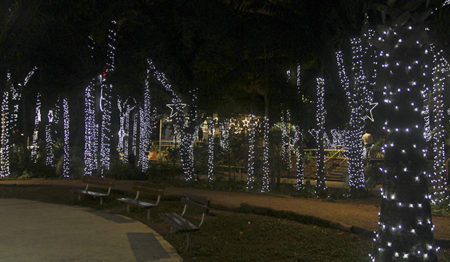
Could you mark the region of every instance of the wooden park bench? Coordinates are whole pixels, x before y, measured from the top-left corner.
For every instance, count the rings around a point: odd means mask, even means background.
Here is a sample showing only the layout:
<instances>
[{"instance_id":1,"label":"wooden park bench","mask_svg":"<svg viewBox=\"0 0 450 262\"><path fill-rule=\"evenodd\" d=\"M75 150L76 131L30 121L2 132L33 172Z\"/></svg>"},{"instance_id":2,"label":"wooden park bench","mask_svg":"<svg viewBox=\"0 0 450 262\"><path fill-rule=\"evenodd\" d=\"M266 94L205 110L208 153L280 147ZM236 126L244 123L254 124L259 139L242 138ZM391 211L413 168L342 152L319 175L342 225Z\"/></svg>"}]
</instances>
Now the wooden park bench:
<instances>
[{"instance_id":1,"label":"wooden park bench","mask_svg":"<svg viewBox=\"0 0 450 262\"><path fill-rule=\"evenodd\" d=\"M209 200L203 197L190 194L184 192L181 200L184 204L183 212L179 215L175 213L165 213L160 216L169 223L171 228L171 232L187 232L186 246L186 250L190 248L190 241L191 243L190 234L191 232L198 231L204 222L206 214L208 213L209 207ZM196 225L186 219L185 215L188 208L192 207L202 213L200 223Z\"/></svg>"},{"instance_id":2,"label":"wooden park bench","mask_svg":"<svg viewBox=\"0 0 450 262\"><path fill-rule=\"evenodd\" d=\"M73 193L78 194L78 200L81 200L81 195L88 195L93 197L94 198L98 197L99 199L100 197L100 205L103 205L103 198L106 197L110 196L112 187L113 187L115 183L115 179L103 178L88 176L84 176L82 180L82 182L86 184L86 185L84 189L73 190ZM93 191L90 189L94 188L98 189L101 188L106 189L107 187L107 192L101 191L97 191L99 190Z\"/></svg>"},{"instance_id":3,"label":"wooden park bench","mask_svg":"<svg viewBox=\"0 0 450 262\"><path fill-rule=\"evenodd\" d=\"M150 209L159 205L161 197L164 193L164 186L158 185L153 184L145 182L135 182L133 186L133 190L137 192L135 198L122 198L116 199L119 201L127 205L127 213L131 212L130 211L130 206L136 206L139 208L143 208L147 209L146 219L150 221ZM155 196L156 196L156 201L152 203L140 200L139 199L141 192Z\"/></svg>"}]
</instances>

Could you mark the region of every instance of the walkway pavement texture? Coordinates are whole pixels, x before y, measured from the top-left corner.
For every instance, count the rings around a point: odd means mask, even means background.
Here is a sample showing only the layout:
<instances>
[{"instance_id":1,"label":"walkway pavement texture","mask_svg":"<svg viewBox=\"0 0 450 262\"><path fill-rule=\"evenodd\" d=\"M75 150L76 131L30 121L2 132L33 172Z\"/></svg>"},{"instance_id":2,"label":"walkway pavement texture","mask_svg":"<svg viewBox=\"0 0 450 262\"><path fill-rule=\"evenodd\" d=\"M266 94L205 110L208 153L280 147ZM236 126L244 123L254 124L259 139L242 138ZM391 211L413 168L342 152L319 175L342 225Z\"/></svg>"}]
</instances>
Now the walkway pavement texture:
<instances>
[{"instance_id":1,"label":"walkway pavement texture","mask_svg":"<svg viewBox=\"0 0 450 262\"><path fill-rule=\"evenodd\" d=\"M1 226L0 251L1 261L10 262L16 261L21 262L25 261L30 262L39 261L54 262L90 261L101 262L106 261L129 262L139 262L156 261L163 262L182 261L172 246L153 230L144 224L120 215L106 213L88 208L67 206L19 199L0 199L0 212Z\"/></svg>"},{"instance_id":2,"label":"walkway pavement texture","mask_svg":"<svg viewBox=\"0 0 450 262\"><path fill-rule=\"evenodd\" d=\"M378 230L378 212L380 212L380 208L378 203L368 203L364 200L357 200L329 201L318 199L296 198L288 196L268 194L264 194L239 192L216 191L188 188L166 187L166 195L180 195L184 192L188 192L194 194L206 197L211 201L212 205L219 205L232 208L238 208L242 204L248 204L254 206L269 208L282 211L289 211L304 215L316 217L340 224L349 228L353 226L372 231ZM441 216L435 215L432 219L436 227L434 234L435 238L439 240L450 241L450 216ZM26 180L0 181L0 184L49 184L60 185L83 186L80 180L55 180L34 179ZM116 181L116 189L128 191L132 188L133 181L125 180Z\"/></svg>"}]
</instances>

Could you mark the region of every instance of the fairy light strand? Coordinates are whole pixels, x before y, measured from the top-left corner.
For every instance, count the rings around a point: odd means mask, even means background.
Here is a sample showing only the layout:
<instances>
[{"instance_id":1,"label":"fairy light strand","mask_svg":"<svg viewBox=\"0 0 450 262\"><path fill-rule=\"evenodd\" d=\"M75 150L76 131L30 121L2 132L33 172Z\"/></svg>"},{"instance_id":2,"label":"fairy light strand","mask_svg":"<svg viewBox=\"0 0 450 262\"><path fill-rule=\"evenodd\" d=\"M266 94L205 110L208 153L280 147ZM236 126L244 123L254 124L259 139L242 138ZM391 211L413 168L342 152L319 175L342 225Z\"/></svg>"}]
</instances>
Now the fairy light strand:
<instances>
[{"instance_id":1,"label":"fairy light strand","mask_svg":"<svg viewBox=\"0 0 450 262\"><path fill-rule=\"evenodd\" d=\"M52 135L53 126L54 114L53 110L49 110L48 113L47 118L48 116L48 121L45 127L46 147L46 162L45 162L47 166L54 167L55 163L54 162L55 158L54 153L54 141Z\"/></svg>"},{"instance_id":2,"label":"fairy light strand","mask_svg":"<svg viewBox=\"0 0 450 262\"><path fill-rule=\"evenodd\" d=\"M187 124L185 116L184 104L172 87L171 83L169 82L164 73L157 70L151 59L148 59L148 68L153 75L161 84L164 88L171 96L171 101L173 105L174 115L174 126L175 132L180 138L180 145L179 149L182 168L186 181L192 181L195 179L194 160L194 150L195 136L194 134L199 127L194 125L197 121L198 114L197 109L197 95L198 91L197 89L189 90L191 101L189 108L189 119Z\"/></svg>"},{"instance_id":3,"label":"fairy light strand","mask_svg":"<svg viewBox=\"0 0 450 262\"><path fill-rule=\"evenodd\" d=\"M316 140L318 149L317 150L317 171L316 180L315 195L319 196L323 195L327 190L325 172L325 160L324 145L324 141L323 137L325 132L325 120L326 112L324 106L325 82L323 78L319 77L316 78L317 84L317 90L316 113L317 133Z\"/></svg>"},{"instance_id":4,"label":"fairy light strand","mask_svg":"<svg viewBox=\"0 0 450 262\"><path fill-rule=\"evenodd\" d=\"M207 176L208 178L208 182L212 182L215 180L214 171L214 136L215 126L214 119L215 118L211 117L207 119L208 129L208 172Z\"/></svg>"},{"instance_id":5,"label":"fairy light strand","mask_svg":"<svg viewBox=\"0 0 450 262\"><path fill-rule=\"evenodd\" d=\"M445 151L445 126L444 101L445 79L446 78L445 69L448 64L443 55L443 50L436 50L435 44L431 44L430 49L433 55L432 82L433 112L433 134L432 145L433 149L432 153L433 159L433 172L430 172L430 177L432 196L431 203L434 205L440 205L449 200L449 196L446 194L447 188L446 173L447 173L445 165L446 158Z\"/></svg>"},{"instance_id":6,"label":"fairy light strand","mask_svg":"<svg viewBox=\"0 0 450 262\"><path fill-rule=\"evenodd\" d=\"M84 172L84 176L92 176L94 171L97 169L98 149L98 128L96 124L95 107L95 79L94 79L86 86L84 96L84 130L85 134L84 139L85 144L84 147L84 165L85 163Z\"/></svg>"},{"instance_id":7,"label":"fairy light strand","mask_svg":"<svg viewBox=\"0 0 450 262\"><path fill-rule=\"evenodd\" d=\"M255 180L255 153L256 131L256 124L255 117L252 113L250 116L250 120L248 130L248 151L247 172L248 176L247 180L246 187L247 190L251 190L254 188Z\"/></svg>"},{"instance_id":8,"label":"fairy light strand","mask_svg":"<svg viewBox=\"0 0 450 262\"><path fill-rule=\"evenodd\" d=\"M1 141L0 150L1 148L0 157L0 177L8 177L10 174L9 151L9 140L10 132L9 127L10 129L9 123L10 119L9 110L9 92L4 90L3 94L3 98L1 106Z\"/></svg>"},{"instance_id":9,"label":"fairy light strand","mask_svg":"<svg viewBox=\"0 0 450 262\"><path fill-rule=\"evenodd\" d=\"M32 140L31 153L31 158L34 163L38 162L37 161L38 145L39 129L39 125L41 121L41 101L40 99L41 95L39 92L36 97L36 101L35 114L34 128Z\"/></svg>"},{"instance_id":10,"label":"fairy light strand","mask_svg":"<svg viewBox=\"0 0 450 262\"><path fill-rule=\"evenodd\" d=\"M116 50L115 46L116 40L116 33L114 29L117 23L114 19L110 25L111 27L108 32L107 56L105 70L101 78L101 89L100 108L102 112L101 130L100 137L100 174L104 177L104 172L110 169L111 145L111 125L112 103L112 96L113 86L108 79L114 71L115 67L115 54Z\"/></svg>"},{"instance_id":11,"label":"fairy light strand","mask_svg":"<svg viewBox=\"0 0 450 262\"><path fill-rule=\"evenodd\" d=\"M270 124L269 117L266 115L263 120L263 154L262 175L262 185L261 192L269 192L270 190L270 171L269 152L269 147L270 143L269 138L270 128Z\"/></svg>"},{"instance_id":12,"label":"fairy light strand","mask_svg":"<svg viewBox=\"0 0 450 262\"><path fill-rule=\"evenodd\" d=\"M63 152L64 150L63 164L62 171L63 177L68 178L70 177L70 123L69 104L67 98L64 98L62 104L63 102L63 119L64 135L64 139Z\"/></svg>"},{"instance_id":13,"label":"fairy light strand","mask_svg":"<svg viewBox=\"0 0 450 262\"><path fill-rule=\"evenodd\" d=\"M296 186L295 184L297 190L303 190L304 188L304 175L303 154L304 154L303 147L303 134L304 130L299 126L295 126L294 129L294 142L295 140L294 146L296 150L297 174L297 181ZM301 104L303 100L303 98L301 94L301 66L299 63L297 66L297 77L296 81L297 91L297 100L299 104Z\"/></svg>"}]
</instances>

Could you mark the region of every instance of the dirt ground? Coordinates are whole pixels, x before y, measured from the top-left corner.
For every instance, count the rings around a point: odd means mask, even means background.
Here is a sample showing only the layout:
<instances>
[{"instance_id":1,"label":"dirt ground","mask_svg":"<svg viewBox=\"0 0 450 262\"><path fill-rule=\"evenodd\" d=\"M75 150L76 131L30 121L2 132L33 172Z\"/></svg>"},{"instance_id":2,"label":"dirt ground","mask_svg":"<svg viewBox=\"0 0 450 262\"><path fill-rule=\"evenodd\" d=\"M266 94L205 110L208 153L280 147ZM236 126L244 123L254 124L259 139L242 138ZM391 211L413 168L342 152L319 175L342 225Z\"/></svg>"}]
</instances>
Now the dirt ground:
<instances>
[{"instance_id":1,"label":"dirt ground","mask_svg":"<svg viewBox=\"0 0 450 262\"><path fill-rule=\"evenodd\" d=\"M320 218L349 227L354 226L371 231L377 231L378 215L380 209L379 205L372 200L351 200L331 201L318 199L302 198L296 198L288 196L267 194L239 192L215 191L210 190L189 188L166 187L166 195L180 195L184 192L187 192L207 197L212 204L235 208L244 203L254 206L270 208L275 210L288 211ZM29 180L10 180L0 181L0 184L31 184L54 185L79 186L83 185L80 180L56 180L33 179ZM432 219L436 227L434 234L436 239L441 240L450 241L450 216L444 216L434 215ZM116 189L128 191L132 188L133 181L127 180L121 180L116 182Z\"/></svg>"}]
</instances>

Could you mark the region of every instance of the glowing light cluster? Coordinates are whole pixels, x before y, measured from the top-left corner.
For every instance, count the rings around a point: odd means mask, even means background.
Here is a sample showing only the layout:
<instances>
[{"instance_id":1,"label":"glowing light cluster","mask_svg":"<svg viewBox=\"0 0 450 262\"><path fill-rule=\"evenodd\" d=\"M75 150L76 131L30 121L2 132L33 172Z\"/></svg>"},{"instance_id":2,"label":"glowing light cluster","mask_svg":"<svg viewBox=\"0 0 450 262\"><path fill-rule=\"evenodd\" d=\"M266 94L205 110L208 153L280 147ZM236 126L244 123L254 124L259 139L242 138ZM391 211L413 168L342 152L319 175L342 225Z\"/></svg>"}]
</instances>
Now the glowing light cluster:
<instances>
[{"instance_id":1,"label":"glowing light cluster","mask_svg":"<svg viewBox=\"0 0 450 262\"><path fill-rule=\"evenodd\" d=\"M1 106L1 138L0 151L1 149L0 156L0 177L6 177L10 175L9 151L9 147L10 125L9 120L10 122L9 105L9 92L4 90L3 94L3 98Z\"/></svg>"},{"instance_id":2,"label":"glowing light cluster","mask_svg":"<svg viewBox=\"0 0 450 262\"><path fill-rule=\"evenodd\" d=\"M448 63L444 58L442 50L437 51L435 46L432 44L430 48L433 54L432 82L433 116L433 161L433 171L430 178L432 190L432 194L431 203L438 206L450 197L446 193L447 182L445 178L447 172L445 166L446 157L445 152L445 130L444 97L446 70L448 67Z\"/></svg>"},{"instance_id":3,"label":"glowing light cluster","mask_svg":"<svg viewBox=\"0 0 450 262\"><path fill-rule=\"evenodd\" d=\"M55 160L54 151L54 141L52 135L52 131L54 115L53 110L49 110L48 115L48 120L47 124L45 128L46 146L46 165L49 166L53 167L54 165L54 158Z\"/></svg>"},{"instance_id":4,"label":"glowing light cluster","mask_svg":"<svg viewBox=\"0 0 450 262\"><path fill-rule=\"evenodd\" d=\"M247 175L248 175L246 187L248 190L253 189L255 181L255 153L256 131L256 121L254 120L255 116L251 114L250 119L248 131L248 146L249 144L248 152L247 171Z\"/></svg>"},{"instance_id":5,"label":"glowing light cluster","mask_svg":"<svg viewBox=\"0 0 450 262\"><path fill-rule=\"evenodd\" d=\"M382 201L381 212L379 216L379 229L374 238L376 248L374 254L370 254L371 261L437 261L436 252L440 249L433 244L433 232L434 226L431 220L430 200L432 195L428 193L427 168L427 143L423 135L424 127L424 121L422 113L424 89L429 88L429 75L426 73L431 61L430 53L427 45L422 44L422 40L414 38L419 37L425 37L427 33L423 28L408 25L387 28L381 33L379 40L384 48L379 54L384 60L382 70L386 72L387 77L383 92L384 109L386 113L382 128L385 135L385 143L382 147L385 157L384 167L379 168L383 175L383 185L381 189Z\"/></svg>"},{"instance_id":6,"label":"glowing light cluster","mask_svg":"<svg viewBox=\"0 0 450 262\"><path fill-rule=\"evenodd\" d=\"M63 177L68 178L70 177L70 131L69 104L67 98L64 98L62 104L63 102L63 116L64 138L64 142L63 149L64 153L63 160L62 173L63 171Z\"/></svg>"},{"instance_id":7,"label":"glowing light cluster","mask_svg":"<svg viewBox=\"0 0 450 262\"><path fill-rule=\"evenodd\" d=\"M262 187L261 192L269 192L270 190L270 172L269 151L269 138L270 126L269 117L266 115L263 120L263 153L262 174Z\"/></svg>"},{"instance_id":8,"label":"glowing light cluster","mask_svg":"<svg viewBox=\"0 0 450 262\"><path fill-rule=\"evenodd\" d=\"M84 175L91 176L97 168L98 144L97 140L98 138L98 129L96 124L95 107L95 80L93 80L85 87L84 102L84 118L85 136L84 143L85 141L84 152L84 165L85 163L84 171Z\"/></svg>"},{"instance_id":9,"label":"glowing light cluster","mask_svg":"<svg viewBox=\"0 0 450 262\"><path fill-rule=\"evenodd\" d=\"M207 121L208 121L208 181L212 183L215 179L214 174L214 141L215 123L214 118L210 117Z\"/></svg>"},{"instance_id":10,"label":"glowing light cluster","mask_svg":"<svg viewBox=\"0 0 450 262\"><path fill-rule=\"evenodd\" d=\"M39 128L39 124L41 121L41 106L40 93L38 93L36 98L35 117L33 136L32 140L31 153L31 158L35 164L37 162L38 142Z\"/></svg>"},{"instance_id":11,"label":"glowing light cluster","mask_svg":"<svg viewBox=\"0 0 450 262\"><path fill-rule=\"evenodd\" d=\"M325 161L324 142L323 138L325 131L325 118L326 112L324 106L325 82L323 78L319 77L316 79L317 83L317 89L316 112L316 119L318 134L316 137L317 147L317 168L316 183L315 192L317 196L323 195L327 189L326 185L325 168Z\"/></svg>"}]
</instances>

